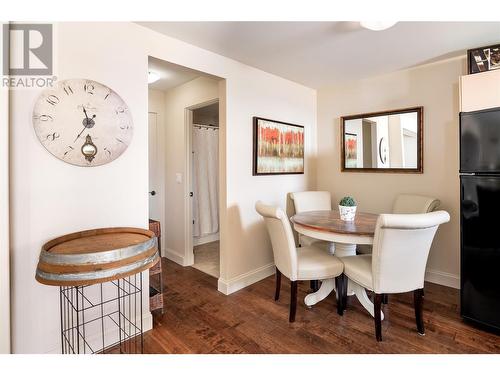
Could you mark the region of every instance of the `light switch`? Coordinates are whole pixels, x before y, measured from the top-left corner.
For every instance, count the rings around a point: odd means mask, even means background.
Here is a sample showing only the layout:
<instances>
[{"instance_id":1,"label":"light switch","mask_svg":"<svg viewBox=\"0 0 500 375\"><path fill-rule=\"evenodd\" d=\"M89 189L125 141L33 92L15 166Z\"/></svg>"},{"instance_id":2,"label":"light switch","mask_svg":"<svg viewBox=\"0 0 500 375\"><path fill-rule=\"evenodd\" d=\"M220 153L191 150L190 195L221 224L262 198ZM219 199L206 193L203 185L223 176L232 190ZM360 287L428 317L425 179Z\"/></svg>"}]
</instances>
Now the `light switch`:
<instances>
[{"instance_id":1,"label":"light switch","mask_svg":"<svg viewBox=\"0 0 500 375\"><path fill-rule=\"evenodd\" d=\"M176 183L181 184L182 182L182 174L180 173L176 173Z\"/></svg>"}]
</instances>

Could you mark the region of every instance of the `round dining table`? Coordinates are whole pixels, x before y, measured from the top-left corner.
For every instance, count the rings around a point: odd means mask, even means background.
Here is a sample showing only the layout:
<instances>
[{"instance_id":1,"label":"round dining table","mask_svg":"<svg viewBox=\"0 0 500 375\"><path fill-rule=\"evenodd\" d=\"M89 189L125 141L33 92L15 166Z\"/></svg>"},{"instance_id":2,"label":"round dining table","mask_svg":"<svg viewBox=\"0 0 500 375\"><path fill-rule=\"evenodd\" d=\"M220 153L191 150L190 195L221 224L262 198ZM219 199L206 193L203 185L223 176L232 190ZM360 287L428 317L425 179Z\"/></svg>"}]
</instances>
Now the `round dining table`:
<instances>
[{"instance_id":1,"label":"round dining table","mask_svg":"<svg viewBox=\"0 0 500 375\"><path fill-rule=\"evenodd\" d=\"M374 237L375 229L378 215L369 213L357 212L354 221L344 221L340 219L340 215L338 210L312 211L298 213L291 218L295 230L302 235L329 242L328 252L334 256L343 257L356 255L356 247L361 244L372 245ZM369 298L365 288L353 281L349 279L348 284L348 295L355 295L363 307L374 317L374 307L373 303ZM308 294L305 298L305 304L310 307L324 299L335 289L335 279L322 280L320 288L316 292ZM381 316L383 320L383 312Z\"/></svg>"}]
</instances>

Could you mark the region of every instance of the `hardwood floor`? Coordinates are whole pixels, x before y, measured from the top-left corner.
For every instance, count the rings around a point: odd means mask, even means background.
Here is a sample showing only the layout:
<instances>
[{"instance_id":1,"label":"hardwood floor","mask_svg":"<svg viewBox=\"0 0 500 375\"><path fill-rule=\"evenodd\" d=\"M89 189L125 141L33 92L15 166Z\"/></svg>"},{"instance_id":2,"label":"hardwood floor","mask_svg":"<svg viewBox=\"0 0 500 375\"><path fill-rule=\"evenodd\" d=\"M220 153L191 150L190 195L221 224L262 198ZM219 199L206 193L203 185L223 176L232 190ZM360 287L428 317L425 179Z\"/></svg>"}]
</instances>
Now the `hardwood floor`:
<instances>
[{"instance_id":1,"label":"hardwood floor","mask_svg":"<svg viewBox=\"0 0 500 375\"><path fill-rule=\"evenodd\" d=\"M288 322L290 287L288 282L283 282L279 301L274 301L275 277L271 276L229 296L217 292L217 279L190 267L183 267L164 259L165 274L165 314L154 316L154 329L146 333L144 340L146 353L500 353L500 336L482 331L462 322L459 313L459 295L457 290L430 283L426 284L423 317L426 335L420 337L417 332L413 307L413 293L389 295L389 305L383 305L385 318L382 322L383 342L376 342L373 319L361 306L355 297L348 297L348 307L342 317L337 314L334 294L311 309L306 308L303 299L309 288L309 282L299 282L296 320L293 324Z\"/></svg>"}]
</instances>

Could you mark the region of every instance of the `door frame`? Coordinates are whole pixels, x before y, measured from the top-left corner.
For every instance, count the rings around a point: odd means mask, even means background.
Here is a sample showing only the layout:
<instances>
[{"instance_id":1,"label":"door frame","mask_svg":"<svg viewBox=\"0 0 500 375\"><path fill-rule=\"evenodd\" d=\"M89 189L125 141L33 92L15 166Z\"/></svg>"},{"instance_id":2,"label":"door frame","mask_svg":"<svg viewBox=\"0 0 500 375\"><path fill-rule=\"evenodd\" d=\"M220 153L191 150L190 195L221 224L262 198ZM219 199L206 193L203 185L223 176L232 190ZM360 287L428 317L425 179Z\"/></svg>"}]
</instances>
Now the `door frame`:
<instances>
[{"instance_id":1,"label":"door frame","mask_svg":"<svg viewBox=\"0 0 500 375\"><path fill-rule=\"evenodd\" d=\"M212 104L219 103L219 118L220 116L220 98L217 98L190 106L185 109L185 139L186 143L185 166L185 189L184 193L185 201L185 220L184 231L185 237L184 262L186 266L190 266L194 264L193 239L193 217L192 213L193 205L193 201L190 195L192 184L192 139L193 110L207 106ZM219 149L218 159L221 159L221 133L219 129L218 139ZM221 192L219 187L218 199L219 197L219 208L220 210ZM218 184L220 188L220 182L221 174L219 169ZM220 233L220 214L219 216L219 235ZM219 257L221 257L221 253L220 251ZM218 165L220 169L220 162Z\"/></svg>"}]
</instances>

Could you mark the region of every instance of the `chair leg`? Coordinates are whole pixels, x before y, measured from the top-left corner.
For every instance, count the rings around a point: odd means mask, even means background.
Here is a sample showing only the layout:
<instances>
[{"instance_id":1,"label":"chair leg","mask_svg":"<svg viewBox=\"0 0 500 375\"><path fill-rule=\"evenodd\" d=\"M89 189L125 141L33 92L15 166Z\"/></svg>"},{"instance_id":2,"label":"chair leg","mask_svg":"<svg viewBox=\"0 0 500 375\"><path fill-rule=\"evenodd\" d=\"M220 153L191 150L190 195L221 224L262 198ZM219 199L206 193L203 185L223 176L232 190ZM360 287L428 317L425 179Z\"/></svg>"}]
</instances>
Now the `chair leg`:
<instances>
[{"instance_id":1,"label":"chair leg","mask_svg":"<svg viewBox=\"0 0 500 375\"><path fill-rule=\"evenodd\" d=\"M298 282L296 281L291 281L291 292L289 320L289 322L294 322L295 320L296 311L297 305L297 294Z\"/></svg>"},{"instance_id":2,"label":"chair leg","mask_svg":"<svg viewBox=\"0 0 500 375\"><path fill-rule=\"evenodd\" d=\"M423 319L423 289L419 289L414 291L414 305L416 322L418 333L421 335L425 335L425 331Z\"/></svg>"},{"instance_id":3,"label":"chair leg","mask_svg":"<svg viewBox=\"0 0 500 375\"><path fill-rule=\"evenodd\" d=\"M342 304L343 298L342 300L343 286L344 280L341 274L335 278L336 290L337 314L341 316L343 315L344 308Z\"/></svg>"},{"instance_id":4,"label":"chair leg","mask_svg":"<svg viewBox=\"0 0 500 375\"><path fill-rule=\"evenodd\" d=\"M319 280L310 280L310 289L314 292L318 291L319 287Z\"/></svg>"},{"instance_id":5,"label":"chair leg","mask_svg":"<svg viewBox=\"0 0 500 375\"><path fill-rule=\"evenodd\" d=\"M374 297L374 316L375 326L376 340L380 342L381 341L382 341L381 318L381 310L382 298L382 294L376 294L375 292Z\"/></svg>"},{"instance_id":6,"label":"chair leg","mask_svg":"<svg viewBox=\"0 0 500 375\"><path fill-rule=\"evenodd\" d=\"M382 301L383 304L388 304L388 294L383 294Z\"/></svg>"},{"instance_id":7,"label":"chair leg","mask_svg":"<svg viewBox=\"0 0 500 375\"><path fill-rule=\"evenodd\" d=\"M275 301L279 300L281 284L281 273L276 267L276 282L275 297Z\"/></svg>"},{"instance_id":8,"label":"chair leg","mask_svg":"<svg viewBox=\"0 0 500 375\"><path fill-rule=\"evenodd\" d=\"M340 277L342 278L342 287L340 295L341 299L341 305L343 310L346 310L347 308L347 297L348 281L348 277L344 274L343 273Z\"/></svg>"}]
</instances>

